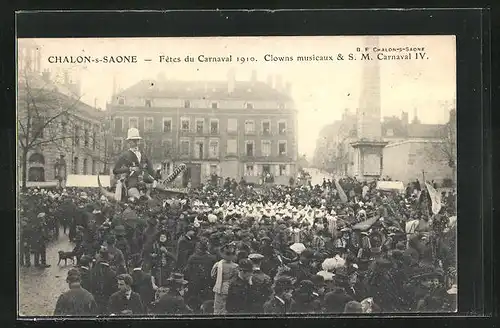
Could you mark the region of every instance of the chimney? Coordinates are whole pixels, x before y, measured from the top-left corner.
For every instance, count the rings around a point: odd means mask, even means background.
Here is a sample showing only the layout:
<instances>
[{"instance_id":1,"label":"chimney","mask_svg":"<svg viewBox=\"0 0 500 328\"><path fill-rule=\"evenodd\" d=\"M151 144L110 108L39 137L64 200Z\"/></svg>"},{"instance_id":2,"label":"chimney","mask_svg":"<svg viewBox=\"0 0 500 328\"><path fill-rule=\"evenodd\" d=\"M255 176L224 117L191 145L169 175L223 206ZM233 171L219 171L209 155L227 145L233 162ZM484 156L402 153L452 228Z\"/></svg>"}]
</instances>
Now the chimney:
<instances>
[{"instance_id":1,"label":"chimney","mask_svg":"<svg viewBox=\"0 0 500 328\"><path fill-rule=\"evenodd\" d=\"M251 80L252 84L255 84L257 81L257 72L256 70L252 70L251 75Z\"/></svg>"},{"instance_id":2,"label":"chimney","mask_svg":"<svg viewBox=\"0 0 500 328\"><path fill-rule=\"evenodd\" d=\"M236 80L235 82L235 72L233 68L231 68L228 72L227 77L228 89L228 93L230 93L234 92Z\"/></svg>"},{"instance_id":3,"label":"chimney","mask_svg":"<svg viewBox=\"0 0 500 328\"><path fill-rule=\"evenodd\" d=\"M42 73L42 77L44 81L48 83L49 81L50 83L50 70L48 69L44 69Z\"/></svg>"},{"instance_id":4,"label":"chimney","mask_svg":"<svg viewBox=\"0 0 500 328\"><path fill-rule=\"evenodd\" d=\"M291 93L291 84L290 82L286 82L285 86L285 90L286 94L290 95Z\"/></svg>"},{"instance_id":5,"label":"chimney","mask_svg":"<svg viewBox=\"0 0 500 328\"><path fill-rule=\"evenodd\" d=\"M412 123L415 124L419 124L420 122L418 118L418 115L417 108L414 108L414 117Z\"/></svg>"},{"instance_id":6,"label":"chimney","mask_svg":"<svg viewBox=\"0 0 500 328\"><path fill-rule=\"evenodd\" d=\"M268 86L273 87L273 77L272 75L268 75L267 77L267 81L266 79Z\"/></svg>"},{"instance_id":7,"label":"chimney","mask_svg":"<svg viewBox=\"0 0 500 328\"><path fill-rule=\"evenodd\" d=\"M408 125L409 121L409 117L408 112L404 112L403 110L401 118L403 125Z\"/></svg>"},{"instance_id":8,"label":"chimney","mask_svg":"<svg viewBox=\"0 0 500 328\"><path fill-rule=\"evenodd\" d=\"M283 90L282 80L282 76L280 75L276 75L275 80L275 88L276 90L281 91Z\"/></svg>"}]
</instances>

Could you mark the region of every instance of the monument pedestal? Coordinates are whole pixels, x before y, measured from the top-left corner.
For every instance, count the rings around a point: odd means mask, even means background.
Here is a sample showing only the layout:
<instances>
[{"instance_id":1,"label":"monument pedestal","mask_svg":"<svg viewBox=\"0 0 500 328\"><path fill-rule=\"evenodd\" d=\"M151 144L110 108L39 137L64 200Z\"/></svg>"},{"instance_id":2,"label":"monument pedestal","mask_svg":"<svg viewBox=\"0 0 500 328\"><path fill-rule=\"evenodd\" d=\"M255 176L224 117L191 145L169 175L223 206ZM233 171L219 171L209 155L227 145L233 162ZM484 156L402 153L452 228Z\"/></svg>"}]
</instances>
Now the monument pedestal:
<instances>
[{"instance_id":1,"label":"monument pedestal","mask_svg":"<svg viewBox=\"0 0 500 328\"><path fill-rule=\"evenodd\" d=\"M358 140L350 144L354 149L354 176L360 181L365 181L380 178L382 170L382 153L383 149L387 144L387 142L381 141Z\"/></svg>"}]
</instances>

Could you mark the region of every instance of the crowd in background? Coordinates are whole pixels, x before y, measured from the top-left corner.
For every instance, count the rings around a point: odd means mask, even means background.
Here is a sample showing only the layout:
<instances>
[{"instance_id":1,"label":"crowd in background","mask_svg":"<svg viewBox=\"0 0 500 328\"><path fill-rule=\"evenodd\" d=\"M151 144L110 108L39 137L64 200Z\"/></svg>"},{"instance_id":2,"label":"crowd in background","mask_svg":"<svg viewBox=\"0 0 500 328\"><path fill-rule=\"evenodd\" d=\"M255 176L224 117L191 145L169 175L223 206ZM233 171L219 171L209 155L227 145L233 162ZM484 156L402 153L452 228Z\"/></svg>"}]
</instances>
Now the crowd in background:
<instances>
[{"instance_id":1,"label":"crowd in background","mask_svg":"<svg viewBox=\"0 0 500 328\"><path fill-rule=\"evenodd\" d=\"M61 228L75 247L61 251L76 257L77 262L66 278L69 288L56 302L54 315L110 315L241 314L439 312L456 310L456 195L452 190L441 194L441 206L437 214L433 213L431 200L425 186L418 181L410 182L402 192L378 190L375 183L362 183L353 178L342 178L338 182L326 180L320 185L303 184L251 186L244 181L226 180L223 185L208 183L174 199L162 199L160 195L151 199L127 200L119 203L108 200L94 188L32 189L22 193L20 200L20 219L21 265L30 266L32 254L35 266L44 267L58 264L45 261L47 244L60 235Z\"/></svg>"}]
</instances>

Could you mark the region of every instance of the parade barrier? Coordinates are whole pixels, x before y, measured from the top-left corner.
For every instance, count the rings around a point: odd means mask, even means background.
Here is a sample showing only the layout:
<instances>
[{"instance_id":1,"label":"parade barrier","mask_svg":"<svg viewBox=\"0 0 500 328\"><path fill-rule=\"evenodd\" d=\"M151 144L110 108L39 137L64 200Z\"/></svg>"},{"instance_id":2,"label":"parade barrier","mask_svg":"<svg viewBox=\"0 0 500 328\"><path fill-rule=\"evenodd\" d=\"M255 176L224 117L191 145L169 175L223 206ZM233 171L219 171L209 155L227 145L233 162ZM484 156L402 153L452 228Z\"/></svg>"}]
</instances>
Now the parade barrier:
<instances>
[{"instance_id":1,"label":"parade barrier","mask_svg":"<svg viewBox=\"0 0 500 328\"><path fill-rule=\"evenodd\" d=\"M98 175L68 175L65 186L68 187L92 187L99 188ZM103 176L99 176L100 182L103 187L110 187L111 181L109 176Z\"/></svg>"}]
</instances>

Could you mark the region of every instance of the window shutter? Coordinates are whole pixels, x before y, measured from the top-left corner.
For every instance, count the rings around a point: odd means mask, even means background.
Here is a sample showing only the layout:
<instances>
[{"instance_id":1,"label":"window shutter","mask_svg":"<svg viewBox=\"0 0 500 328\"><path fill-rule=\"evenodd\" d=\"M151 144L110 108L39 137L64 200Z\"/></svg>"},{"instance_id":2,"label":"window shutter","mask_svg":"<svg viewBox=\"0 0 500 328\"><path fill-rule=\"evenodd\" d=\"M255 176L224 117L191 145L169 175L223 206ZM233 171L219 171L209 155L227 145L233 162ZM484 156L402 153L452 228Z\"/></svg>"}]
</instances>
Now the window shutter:
<instances>
[{"instance_id":1,"label":"window shutter","mask_svg":"<svg viewBox=\"0 0 500 328\"><path fill-rule=\"evenodd\" d=\"M222 174L220 165L217 165L217 175L219 176L223 176L220 174Z\"/></svg>"},{"instance_id":2,"label":"window shutter","mask_svg":"<svg viewBox=\"0 0 500 328\"><path fill-rule=\"evenodd\" d=\"M210 176L211 172L210 171L210 165L211 164L207 163L205 165L205 171L207 176Z\"/></svg>"},{"instance_id":3,"label":"window shutter","mask_svg":"<svg viewBox=\"0 0 500 328\"><path fill-rule=\"evenodd\" d=\"M281 165L277 164L275 166L275 171L274 175L277 176L281 175L280 174L280 166Z\"/></svg>"},{"instance_id":4,"label":"window shutter","mask_svg":"<svg viewBox=\"0 0 500 328\"><path fill-rule=\"evenodd\" d=\"M291 165L287 164L286 167L286 175L289 176L291 175Z\"/></svg>"}]
</instances>

